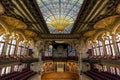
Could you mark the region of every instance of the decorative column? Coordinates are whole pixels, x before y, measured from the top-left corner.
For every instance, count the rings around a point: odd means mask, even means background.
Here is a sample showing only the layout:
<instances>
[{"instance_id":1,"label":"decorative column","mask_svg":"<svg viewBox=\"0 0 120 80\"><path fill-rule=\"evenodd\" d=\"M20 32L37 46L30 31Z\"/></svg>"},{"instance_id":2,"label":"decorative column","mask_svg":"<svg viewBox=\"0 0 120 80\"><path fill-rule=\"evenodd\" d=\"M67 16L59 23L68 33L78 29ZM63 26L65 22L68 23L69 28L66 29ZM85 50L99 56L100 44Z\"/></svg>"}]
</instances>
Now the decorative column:
<instances>
[{"instance_id":1,"label":"decorative column","mask_svg":"<svg viewBox=\"0 0 120 80\"><path fill-rule=\"evenodd\" d=\"M19 38L17 41L16 39L16 46L14 54L14 56L17 56L18 49L20 40Z\"/></svg>"},{"instance_id":2,"label":"decorative column","mask_svg":"<svg viewBox=\"0 0 120 80\"><path fill-rule=\"evenodd\" d=\"M93 41L94 48L95 50L94 57L95 59L98 55L97 50L97 45L96 41Z\"/></svg>"},{"instance_id":3,"label":"decorative column","mask_svg":"<svg viewBox=\"0 0 120 80\"><path fill-rule=\"evenodd\" d=\"M82 70L82 59L81 46L80 47L79 43L76 43L75 47L78 53L78 64L79 68L78 66L79 70L78 68L79 72L78 70L79 74L80 80L82 80L82 72L81 74Z\"/></svg>"},{"instance_id":4,"label":"decorative column","mask_svg":"<svg viewBox=\"0 0 120 80\"><path fill-rule=\"evenodd\" d=\"M25 50L27 43L26 39L24 42L24 49L23 47L24 52L23 56L25 57L26 56L25 52L26 53L25 51L27 50Z\"/></svg>"},{"instance_id":5,"label":"decorative column","mask_svg":"<svg viewBox=\"0 0 120 80\"><path fill-rule=\"evenodd\" d=\"M107 53L105 43L105 39L101 39L103 48L104 54L104 58L108 57L107 56Z\"/></svg>"},{"instance_id":6,"label":"decorative column","mask_svg":"<svg viewBox=\"0 0 120 80\"><path fill-rule=\"evenodd\" d=\"M9 38L10 36L11 35L7 34L5 36L5 44L3 50L3 56L6 56L7 47L9 42Z\"/></svg>"},{"instance_id":7,"label":"decorative column","mask_svg":"<svg viewBox=\"0 0 120 80\"><path fill-rule=\"evenodd\" d=\"M79 49L79 62L78 60L79 64L79 70L80 80L82 80L82 65L83 67L82 62L82 53Z\"/></svg>"}]
</instances>

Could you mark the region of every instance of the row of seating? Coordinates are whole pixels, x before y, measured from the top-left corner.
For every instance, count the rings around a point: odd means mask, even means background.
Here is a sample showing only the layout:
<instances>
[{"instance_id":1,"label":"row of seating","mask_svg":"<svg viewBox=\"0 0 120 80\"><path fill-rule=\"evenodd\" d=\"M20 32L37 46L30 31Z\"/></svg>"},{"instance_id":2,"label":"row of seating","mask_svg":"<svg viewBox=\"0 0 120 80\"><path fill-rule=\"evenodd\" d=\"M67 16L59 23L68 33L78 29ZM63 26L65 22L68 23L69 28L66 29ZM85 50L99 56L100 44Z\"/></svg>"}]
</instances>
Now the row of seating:
<instances>
[{"instance_id":1,"label":"row of seating","mask_svg":"<svg viewBox=\"0 0 120 80\"><path fill-rule=\"evenodd\" d=\"M120 76L114 75L107 72L100 72L97 70L93 70L85 72L85 74L92 78L94 80L120 80Z\"/></svg>"},{"instance_id":2,"label":"row of seating","mask_svg":"<svg viewBox=\"0 0 120 80\"><path fill-rule=\"evenodd\" d=\"M1 80L26 80L30 77L36 74L37 73L29 69L25 69L20 72L13 72L9 74L1 76L0 79Z\"/></svg>"},{"instance_id":3,"label":"row of seating","mask_svg":"<svg viewBox=\"0 0 120 80\"><path fill-rule=\"evenodd\" d=\"M89 74L91 78L93 78L94 80L111 80L103 76L98 74L91 71L88 71L87 74ZM96 79L96 78L97 78L98 79Z\"/></svg>"},{"instance_id":4,"label":"row of seating","mask_svg":"<svg viewBox=\"0 0 120 80\"><path fill-rule=\"evenodd\" d=\"M100 72L96 69L92 70L92 71L102 75L105 76L110 79L115 80L120 80L120 76L113 74L112 74L108 72L104 72L102 71Z\"/></svg>"}]
</instances>

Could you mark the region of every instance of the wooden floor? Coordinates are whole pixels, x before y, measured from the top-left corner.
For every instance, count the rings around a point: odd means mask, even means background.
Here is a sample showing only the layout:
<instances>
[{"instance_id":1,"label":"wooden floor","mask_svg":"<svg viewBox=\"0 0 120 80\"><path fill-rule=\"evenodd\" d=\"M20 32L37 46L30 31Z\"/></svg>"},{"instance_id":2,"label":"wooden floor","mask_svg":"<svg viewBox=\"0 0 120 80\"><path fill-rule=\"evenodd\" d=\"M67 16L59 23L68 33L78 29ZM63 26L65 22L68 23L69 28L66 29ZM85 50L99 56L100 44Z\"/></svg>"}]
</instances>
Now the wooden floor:
<instances>
[{"instance_id":1,"label":"wooden floor","mask_svg":"<svg viewBox=\"0 0 120 80\"><path fill-rule=\"evenodd\" d=\"M48 73L43 73L41 77L42 79L43 80L79 80L79 74L78 73L66 72L50 72Z\"/></svg>"},{"instance_id":2,"label":"wooden floor","mask_svg":"<svg viewBox=\"0 0 120 80\"><path fill-rule=\"evenodd\" d=\"M41 80L41 78L39 74L37 74L35 75L29 79L27 80Z\"/></svg>"},{"instance_id":3,"label":"wooden floor","mask_svg":"<svg viewBox=\"0 0 120 80\"><path fill-rule=\"evenodd\" d=\"M41 78L39 74L37 74L35 75L29 79L27 80L41 80ZM93 80L87 76L83 74L80 78L82 79L80 80Z\"/></svg>"}]
</instances>

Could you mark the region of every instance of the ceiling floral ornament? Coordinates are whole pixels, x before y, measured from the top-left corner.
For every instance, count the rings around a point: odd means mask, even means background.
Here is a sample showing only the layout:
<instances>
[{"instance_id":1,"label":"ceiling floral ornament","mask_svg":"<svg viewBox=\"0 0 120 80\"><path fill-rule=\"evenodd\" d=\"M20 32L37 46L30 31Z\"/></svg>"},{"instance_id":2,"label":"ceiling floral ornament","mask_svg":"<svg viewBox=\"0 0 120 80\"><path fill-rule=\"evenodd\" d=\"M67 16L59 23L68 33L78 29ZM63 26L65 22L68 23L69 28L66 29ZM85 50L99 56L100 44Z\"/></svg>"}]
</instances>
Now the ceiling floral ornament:
<instances>
[{"instance_id":1,"label":"ceiling floral ornament","mask_svg":"<svg viewBox=\"0 0 120 80\"><path fill-rule=\"evenodd\" d=\"M120 17L119 15L114 15L116 16L111 16L103 19L99 21L94 25L94 29L112 29L112 28L114 24Z\"/></svg>"},{"instance_id":2,"label":"ceiling floral ornament","mask_svg":"<svg viewBox=\"0 0 120 80\"><path fill-rule=\"evenodd\" d=\"M27 28L24 32L27 38L37 37L37 33L36 33L32 30L28 30Z\"/></svg>"},{"instance_id":3,"label":"ceiling floral ornament","mask_svg":"<svg viewBox=\"0 0 120 80\"><path fill-rule=\"evenodd\" d=\"M119 15L120 13L120 4L118 4L116 8L116 11Z\"/></svg>"},{"instance_id":4,"label":"ceiling floral ornament","mask_svg":"<svg viewBox=\"0 0 120 80\"><path fill-rule=\"evenodd\" d=\"M5 15L1 16L1 19L7 24L9 28L13 30L16 29L26 29L27 27L27 25L21 21L17 19L7 16L3 16Z\"/></svg>"},{"instance_id":5,"label":"ceiling floral ornament","mask_svg":"<svg viewBox=\"0 0 120 80\"><path fill-rule=\"evenodd\" d=\"M0 5L0 15L4 13L4 11L5 11L3 6L2 5L1 3Z\"/></svg>"},{"instance_id":6,"label":"ceiling floral ornament","mask_svg":"<svg viewBox=\"0 0 120 80\"><path fill-rule=\"evenodd\" d=\"M85 37L92 37L94 34L95 36L96 30L90 30L92 31L88 31L83 34Z\"/></svg>"}]
</instances>

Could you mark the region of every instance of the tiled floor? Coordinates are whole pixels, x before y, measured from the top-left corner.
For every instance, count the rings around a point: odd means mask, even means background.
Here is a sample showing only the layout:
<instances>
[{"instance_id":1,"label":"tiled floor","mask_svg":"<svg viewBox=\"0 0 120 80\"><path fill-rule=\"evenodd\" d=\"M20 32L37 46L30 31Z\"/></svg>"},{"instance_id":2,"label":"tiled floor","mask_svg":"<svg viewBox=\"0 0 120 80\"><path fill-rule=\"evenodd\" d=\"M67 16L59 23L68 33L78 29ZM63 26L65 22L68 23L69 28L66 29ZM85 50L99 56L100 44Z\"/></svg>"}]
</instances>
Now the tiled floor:
<instances>
[{"instance_id":1,"label":"tiled floor","mask_svg":"<svg viewBox=\"0 0 120 80\"><path fill-rule=\"evenodd\" d=\"M41 80L40 76L41 75L37 74L35 75L29 79L27 80Z\"/></svg>"}]
</instances>

